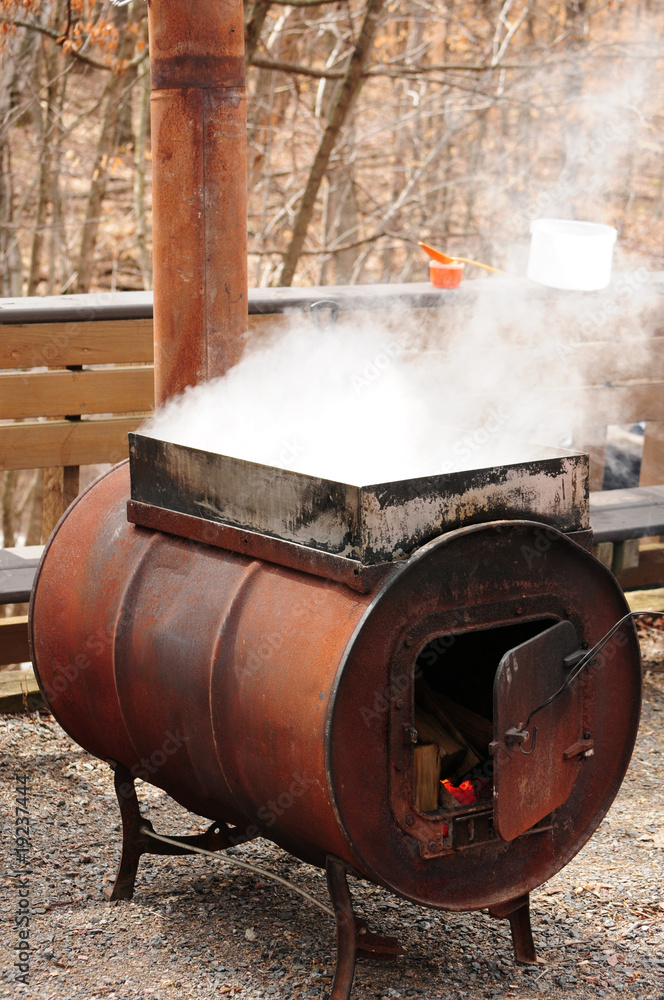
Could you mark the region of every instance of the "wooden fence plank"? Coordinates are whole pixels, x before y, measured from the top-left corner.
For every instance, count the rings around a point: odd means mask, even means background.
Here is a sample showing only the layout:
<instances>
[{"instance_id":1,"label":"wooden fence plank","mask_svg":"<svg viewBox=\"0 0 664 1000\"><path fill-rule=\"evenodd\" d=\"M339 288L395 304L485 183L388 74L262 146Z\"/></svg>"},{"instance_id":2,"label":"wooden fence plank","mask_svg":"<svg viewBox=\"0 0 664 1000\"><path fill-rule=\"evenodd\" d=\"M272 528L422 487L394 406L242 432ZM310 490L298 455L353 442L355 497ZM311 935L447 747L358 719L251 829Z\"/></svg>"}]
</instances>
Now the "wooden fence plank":
<instances>
[{"instance_id":1,"label":"wooden fence plank","mask_svg":"<svg viewBox=\"0 0 664 1000\"><path fill-rule=\"evenodd\" d=\"M47 367L117 363L151 362L153 358L153 326L151 318L134 320L110 320L94 322L63 322L28 324L0 324L0 369Z\"/></svg>"},{"instance_id":2,"label":"wooden fence plank","mask_svg":"<svg viewBox=\"0 0 664 1000\"><path fill-rule=\"evenodd\" d=\"M0 469L18 469L37 468L52 465L77 465L119 460L127 454L126 439L127 429L136 429L143 420L134 417L72 422L55 421L46 423L27 422L2 426L0 430ZM664 382L643 382L625 385L603 386L586 386L581 391L588 413L592 414L593 426L604 426L610 423L632 423L640 420L664 422ZM547 407L571 412L579 400L579 390L551 389L542 391L541 398ZM575 444L584 448L584 442L579 438ZM136 399L127 404L136 407ZM47 373L58 376L65 373ZM142 369L129 369L130 373ZM94 453L97 446L99 454Z\"/></svg>"},{"instance_id":3,"label":"wooden fence plank","mask_svg":"<svg viewBox=\"0 0 664 1000\"><path fill-rule=\"evenodd\" d=\"M29 669L24 671L0 671L0 711L7 713L35 712L45 707L33 670Z\"/></svg>"},{"instance_id":4,"label":"wooden fence plank","mask_svg":"<svg viewBox=\"0 0 664 1000\"><path fill-rule=\"evenodd\" d=\"M137 430L144 421L144 416L75 421L56 421L40 423L20 423L3 426L0 430L0 469L30 469L61 465L68 466L107 463L115 464L128 456L127 432Z\"/></svg>"},{"instance_id":5,"label":"wooden fence plank","mask_svg":"<svg viewBox=\"0 0 664 1000\"><path fill-rule=\"evenodd\" d=\"M623 570L618 577L620 583L624 590L644 587L664 585L664 543L658 542L642 542L640 548L639 567Z\"/></svg>"},{"instance_id":6,"label":"wooden fence plank","mask_svg":"<svg viewBox=\"0 0 664 1000\"><path fill-rule=\"evenodd\" d=\"M146 363L153 360L153 327L151 319L0 325L0 369L67 366L74 365ZM588 373L596 371L602 381L625 381L631 377L639 378L646 366L651 379L664 380L664 337L654 337L546 345L539 345L534 351L532 345L516 344L509 347L497 347L489 350L513 355L515 362L521 356L525 366L529 356L538 357L549 352L554 362L559 357L571 369ZM416 350L426 349L431 360L445 356L447 318L436 309L418 309L408 312L413 328L425 333ZM249 332L260 339L291 322L289 316L266 314L249 315ZM361 311L352 314L353 323L361 325L364 320L376 321L382 310ZM393 314L385 316L395 325L394 333L403 333L403 316L397 320ZM456 360L463 354L462 349L454 352ZM312 337L317 332L312 321Z\"/></svg>"},{"instance_id":7,"label":"wooden fence plank","mask_svg":"<svg viewBox=\"0 0 664 1000\"><path fill-rule=\"evenodd\" d=\"M98 414L117 414L150 410L154 404L154 371L152 365L89 371L56 371L20 374L0 374L0 419L23 419L33 417L61 417L65 415Z\"/></svg>"},{"instance_id":8,"label":"wooden fence plank","mask_svg":"<svg viewBox=\"0 0 664 1000\"><path fill-rule=\"evenodd\" d=\"M588 384L574 388L558 387L542 388L537 390L537 401L546 412L558 410L562 413L573 415L582 411L586 419L577 422L577 426L597 428L611 424L634 423L641 421L664 421L664 381L634 380L628 383L608 385L602 384ZM491 400L499 404L504 396L506 408L511 409L514 402L514 391L492 392ZM459 390L459 398L476 399L479 406L486 403L485 397L474 393L464 396Z\"/></svg>"},{"instance_id":9,"label":"wooden fence plank","mask_svg":"<svg viewBox=\"0 0 664 1000\"><path fill-rule=\"evenodd\" d=\"M28 616L20 616L9 618L0 618L0 665L28 662L30 658L28 643Z\"/></svg>"},{"instance_id":10,"label":"wooden fence plank","mask_svg":"<svg viewBox=\"0 0 664 1000\"><path fill-rule=\"evenodd\" d=\"M0 324L0 369L51 367L79 365L148 363L154 360L152 319L113 320L17 324ZM248 320L249 332L260 337L280 325L284 327L289 321L284 316L251 315ZM312 336L317 332L312 322Z\"/></svg>"}]
</instances>

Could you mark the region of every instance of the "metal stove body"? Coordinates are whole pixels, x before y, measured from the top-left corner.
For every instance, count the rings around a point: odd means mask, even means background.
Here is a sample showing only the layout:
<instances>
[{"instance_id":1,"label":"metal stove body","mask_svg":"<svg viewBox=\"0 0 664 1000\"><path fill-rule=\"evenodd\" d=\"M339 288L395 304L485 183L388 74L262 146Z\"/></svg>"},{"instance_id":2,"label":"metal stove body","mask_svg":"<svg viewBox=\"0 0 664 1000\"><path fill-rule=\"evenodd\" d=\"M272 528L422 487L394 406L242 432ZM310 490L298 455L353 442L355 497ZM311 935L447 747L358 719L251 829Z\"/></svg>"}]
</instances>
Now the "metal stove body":
<instances>
[{"instance_id":1,"label":"metal stove body","mask_svg":"<svg viewBox=\"0 0 664 1000\"><path fill-rule=\"evenodd\" d=\"M135 776L151 781L191 811L213 821L209 833L189 842L217 849L264 835L304 861L326 867L340 925L340 957L356 954L357 934L349 931L345 873L352 872L421 905L452 910L484 908L511 920L517 958L534 961L527 894L571 860L601 821L621 784L636 735L640 702L640 659L634 629L628 629L524 728L530 713L558 691L576 662L626 611L624 596L611 574L587 550L587 459L561 455L508 467L365 488L329 483L137 436L129 461L102 478L73 505L49 543L35 586L31 619L36 669L48 703L64 728L87 750L113 764L124 824L123 858L112 897L130 897L140 854L155 847L147 841L133 790ZM413 759L418 745L416 687L424 673L429 683L492 720L493 738L480 765L491 784L490 797L464 807L444 799L426 812L416 803ZM349 996L353 961L340 960L333 998ZM178 747L164 746L170 734L178 734Z\"/></svg>"}]
</instances>

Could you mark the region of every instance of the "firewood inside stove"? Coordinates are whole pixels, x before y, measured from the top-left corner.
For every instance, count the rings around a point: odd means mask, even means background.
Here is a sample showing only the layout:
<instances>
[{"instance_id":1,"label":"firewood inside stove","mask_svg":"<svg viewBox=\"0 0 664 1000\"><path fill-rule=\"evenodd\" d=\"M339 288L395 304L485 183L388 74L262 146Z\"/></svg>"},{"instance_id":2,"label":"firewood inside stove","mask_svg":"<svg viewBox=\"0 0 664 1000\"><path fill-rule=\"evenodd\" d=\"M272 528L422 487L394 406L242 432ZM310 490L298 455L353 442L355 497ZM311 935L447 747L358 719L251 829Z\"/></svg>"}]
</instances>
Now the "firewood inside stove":
<instances>
[{"instance_id":1,"label":"firewood inside stove","mask_svg":"<svg viewBox=\"0 0 664 1000\"><path fill-rule=\"evenodd\" d=\"M488 744L492 738L492 722L465 707L457 704L442 694L434 690L423 680L419 680L416 687L415 704L415 727L419 735L419 742L414 749L414 790L415 804L425 812L439 808L441 793L440 779L462 775L470 771L486 758Z\"/></svg>"},{"instance_id":2,"label":"firewood inside stove","mask_svg":"<svg viewBox=\"0 0 664 1000\"><path fill-rule=\"evenodd\" d=\"M493 722L485 718L472 710L453 701L442 694L435 692L435 696L439 701L441 707L449 717L453 718L459 730L469 742L483 758L487 756L489 743L493 740Z\"/></svg>"},{"instance_id":3,"label":"firewood inside stove","mask_svg":"<svg viewBox=\"0 0 664 1000\"><path fill-rule=\"evenodd\" d=\"M413 792L414 802L417 808L424 812L432 812L438 810L439 804L438 787L440 783L440 770L439 747L434 743L420 743L414 747L413 770Z\"/></svg>"}]
</instances>

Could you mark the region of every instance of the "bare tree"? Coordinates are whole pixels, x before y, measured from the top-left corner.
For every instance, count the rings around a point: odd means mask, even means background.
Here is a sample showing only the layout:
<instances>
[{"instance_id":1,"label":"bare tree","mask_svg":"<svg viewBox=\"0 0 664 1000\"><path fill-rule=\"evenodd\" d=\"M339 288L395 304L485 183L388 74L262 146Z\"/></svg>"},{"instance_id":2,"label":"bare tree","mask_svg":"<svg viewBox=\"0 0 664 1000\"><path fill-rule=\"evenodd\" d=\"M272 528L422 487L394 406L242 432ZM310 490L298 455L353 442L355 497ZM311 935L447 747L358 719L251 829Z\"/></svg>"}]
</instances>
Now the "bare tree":
<instances>
[{"instance_id":1,"label":"bare tree","mask_svg":"<svg viewBox=\"0 0 664 1000\"><path fill-rule=\"evenodd\" d=\"M249 248L252 279L258 284L411 280L427 273L416 241L423 237L469 257L492 254L494 263L505 265L504 247L527 238L529 219L542 211L601 213L608 200L621 226L621 243L660 254L655 222L661 209L659 138L662 89L656 73L664 0L611 4L604 0L348 0L245 0L245 21L249 103ZM3 293L77 291L104 287L141 288L150 286L150 173L144 1L113 9L109 0L42 0L1 0L3 93L0 97L0 269Z\"/></svg>"}]
</instances>

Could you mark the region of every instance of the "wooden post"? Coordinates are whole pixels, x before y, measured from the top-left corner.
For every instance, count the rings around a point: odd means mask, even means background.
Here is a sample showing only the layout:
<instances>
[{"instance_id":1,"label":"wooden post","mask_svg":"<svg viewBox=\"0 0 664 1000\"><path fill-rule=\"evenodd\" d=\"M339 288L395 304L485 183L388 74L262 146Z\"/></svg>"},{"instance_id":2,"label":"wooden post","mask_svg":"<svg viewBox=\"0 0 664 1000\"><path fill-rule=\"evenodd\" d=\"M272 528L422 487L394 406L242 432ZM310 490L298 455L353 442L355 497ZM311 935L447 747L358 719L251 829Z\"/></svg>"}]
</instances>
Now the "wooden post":
<instances>
[{"instance_id":1,"label":"wooden post","mask_svg":"<svg viewBox=\"0 0 664 1000\"><path fill-rule=\"evenodd\" d=\"M60 519L69 506L78 495L80 483L80 466L75 466L45 468L42 534L42 542L46 542ZM80 421L80 414L67 415L65 419L73 422ZM72 365L65 368L70 371L82 371L82 365Z\"/></svg>"},{"instance_id":2,"label":"wooden post","mask_svg":"<svg viewBox=\"0 0 664 1000\"><path fill-rule=\"evenodd\" d=\"M654 421L648 421L646 425L639 483L641 487L664 484L664 422Z\"/></svg>"},{"instance_id":3,"label":"wooden post","mask_svg":"<svg viewBox=\"0 0 664 1000\"><path fill-rule=\"evenodd\" d=\"M44 482L42 542L46 542L60 519L68 507L78 495L80 478L80 466L67 466L65 467L52 467L44 469Z\"/></svg>"}]
</instances>

